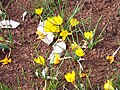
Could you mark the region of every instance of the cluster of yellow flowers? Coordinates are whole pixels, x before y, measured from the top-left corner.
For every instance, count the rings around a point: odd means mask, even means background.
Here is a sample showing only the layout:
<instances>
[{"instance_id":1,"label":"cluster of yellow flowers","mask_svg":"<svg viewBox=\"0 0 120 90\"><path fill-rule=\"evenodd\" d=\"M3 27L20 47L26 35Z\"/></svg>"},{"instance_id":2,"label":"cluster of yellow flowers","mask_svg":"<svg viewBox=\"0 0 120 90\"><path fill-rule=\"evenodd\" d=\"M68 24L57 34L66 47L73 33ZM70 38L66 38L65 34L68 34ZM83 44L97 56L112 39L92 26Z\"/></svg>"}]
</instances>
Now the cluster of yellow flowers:
<instances>
[{"instance_id":1,"label":"cluster of yellow flowers","mask_svg":"<svg viewBox=\"0 0 120 90\"><path fill-rule=\"evenodd\" d=\"M55 16L50 18L48 17L46 21L45 19L45 24L44 29L46 32L50 32L59 33L60 31L60 35L64 41L68 35L72 35L72 33L69 33L68 30L63 29L62 25L63 21L62 17L59 15L57 16ZM76 20L77 19L72 18L70 21L71 26L75 26L80 22Z\"/></svg>"},{"instance_id":2,"label":"cluster of yellow flowers","mask_svg":"<svg viewBox=\"0 0 120 90\"><path fill-rule=\"evenodd\" d=\"M49 17L45 20L44 29L45 32L48 32L59 33L59 37L60 35L64 41L68 35L72 35L72 33L69 33L68 30L65 30L62 25L63 23L63 19L60 15L56 15L58 16ZM73 27L79 24L79 21L77 19L73 18L70 20L70 25ZM42 11L43 13L43 8L39 8L35 10L35 13L39 15L41 15ZM36 34L38 34L40 39L43 39L44 38L44 34L40 33L41 32L36 32Z\"/></svg>"},{"instance_id":3,"label":"cluster of yellow flowers","mask_svg":"<svg viewBox=\"0 0 120 90\"><path fill-rule=\"evenodd\" d=\"M73 18L71 18L70 23L70 30L65 30L63 25L64 21L62 17L60 15L56 15L58 16L49 17L44 21L44 25L43 28L45 32L50 32L59 34L60 37L62 37L62 40L65 40L68 35L72 35L72 33L71 32L67 32L71 30L71 27L74 27L79 24L79 21L77 19ZM75 42L74 41L71 45L72 50L73 50L78 57L83 57L85 54L82 48ZM70 74L69 72L63 76L65 77L66 81L72 83L74 86L75 84L75 71L72 71ZM93 38L94 34L93 36L94 32L92 31L85 31L83 34L83 35L86 40L91 42ZM44 57L40 55L40 56L37 57L39 58L34 58L34 60L37 64L41 65L45 65L45 61ZM108 79L107 83L104 84L104 90L115 90L113 86L111 81L109 80ZM54 64L59 64L61 60L60 56L57 54L55 54L54 60ZM43 11L43 8L39 8L35 10L35 13L39 15L41 15ZM36 31L36 35L37 34L40 36L37 38L42 39L46 36L44 34L38 31ZM105 59L109 60L110 64L114 61L114 57L112 56L107 56L107 58ZM7 56L6 58L0 61L1 62L3 62L3 64L7 64L7 63L12 61L10 60L12 59L8 60ZM80 78L85 77L88 75L83 73L81 73L79 74ZM0 40L2 40L1 37Z\"/></svg>"},{"instance_id":4,"label":"cluster of yellow flowers","mask_svg":"<svg viewBox=\"0 0 120 90\"><path fill-rule=\"evenodd\" d=\"M68 35L71 35L71 33L70 33L66 30L63 29L61 25L62 25L63 21L62 17L59 15L57 16L55 16L50 18L48 17L46 21L45 19L45 23L44 30L47 32L59 33L60 31L60 35L64 41Z\"/></svg>"},{"instance_id":5,"label":"cluster of yellow flowers","mask_svg":"<svg viewBox=\"0 0 120 90\"><path fill-rule=\"evenodd\" d=\"M69 73L65 74L64 78L65 76L66 81L71 83L75 86L76 85L75 80L75 71L71 71L73 72L71 73L67 72ZM104 90L116 90L114 88L111 80L107 80L106 84L105 82L103 89L104 87ZM80 78L86 77L87 75L88 74L81 73L80 76Z\"/></svg>"},{"instance_id":6,"label":"cluster of yellow flowers","mask_svg":"<svg viewBox=\"0 0 120 90\"><path fill-rule=\"evenodd\" d=\"M56 16L49 18L49 16L45 22L44 30L47 32L56 32L56 33L60 32L60 27L58 26L62 25L63 21L62 17L59 15L57 16Z\"/></svg>"},{"instance_id":7,"label":"cluster of yellow flowers","mask_svg":"<svg viewBox=\"0 0 120 90\"><path fill-rule=\"evenodd\" d=\"M35 63L39 64L40 65L45 65L45 60L43 56L40 55L36 58L34 58ZM54 63L55 65L60 63L61 59L58 54L55 54Z\"/></svg>"}]
</instances>

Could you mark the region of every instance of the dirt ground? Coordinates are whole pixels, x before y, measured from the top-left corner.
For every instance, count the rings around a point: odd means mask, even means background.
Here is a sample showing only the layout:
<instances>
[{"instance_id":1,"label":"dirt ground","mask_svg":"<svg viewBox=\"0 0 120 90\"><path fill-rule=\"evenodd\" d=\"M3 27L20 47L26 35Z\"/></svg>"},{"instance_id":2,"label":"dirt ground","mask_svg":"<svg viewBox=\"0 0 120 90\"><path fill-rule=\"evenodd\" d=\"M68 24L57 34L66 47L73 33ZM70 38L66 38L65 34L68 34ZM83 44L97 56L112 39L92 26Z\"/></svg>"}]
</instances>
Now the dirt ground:
<instances>
[{"instance_id":1,"label":"dirt ground","mask_svg":"<svg viewBox=\"0 0 120 90\"><path fill-rule=\"evenodd\" d=\"M37 78L34 73L35 73L35 66L33 62L33 57L37 56L36 55L33 44L37 45L36 44L36 41L37 35L35 34L39 20L34 18L29 15L28 14L26 18L24 23L22 20L22 15L24 11L24 9L29 10L33 10L33 2L32 4L30 0L15 0L14 2L10 4L9 8L7 10L8 16L9 14L10 19L17 21L21 23L19 27L13 30L12 31L15 49L12 52L11 57L13 61L9 64L4 66L0 65L0 82L11 87L12 87L13 90L17 90L18 88L17 87L21 88L23 90L35 90L38 88L41 90L43 87L44 82L42 78ZM118 9L120 6L120 0L86 0L82 13L83 18L89 17L89 16L91 12L92 20L92 25L94 29L98 19L102 14L102 20L99 26L98 33L108 21L108 25L104 32L104 39L99 43L97 45L93 50L86 52L85 58L86 60L82 62L82 64L84 68L84 73L88 73L90 69L90 80L92 84L92 85L95 89L98 85L102 88L99 90L102 90L103 85L106 81L106 78L111 78L113 71L117 69L120 74L120 65L115 63L114 63L110 65L106 62L105 58L107 55L111 55L117 48L118 46L118 42L120 42L120 15L118 11ZM40 44L38 48L40 55L45 56L47 52L52 50L52 47L47 45L43 42L39 40ZM67 60L63 65L60 70L61 72L61 76L63 75L67 72L71 70L72 69L68 70L69 69L65 68L69 66ZM69 0L69 5L70 10L76 4L76 0ZM120 50L115 57L115 61L120 61ZM0 52L0 59L3 59L6 54L7 53L4 53ZM72 86L68 84L68 90L72 90ZM75 17L79 18L80 14L78 13ZM5 6L7 2L3 2L3 6ZM64 77L60 79L64 81Z\"/></svg>"}]
</instances>

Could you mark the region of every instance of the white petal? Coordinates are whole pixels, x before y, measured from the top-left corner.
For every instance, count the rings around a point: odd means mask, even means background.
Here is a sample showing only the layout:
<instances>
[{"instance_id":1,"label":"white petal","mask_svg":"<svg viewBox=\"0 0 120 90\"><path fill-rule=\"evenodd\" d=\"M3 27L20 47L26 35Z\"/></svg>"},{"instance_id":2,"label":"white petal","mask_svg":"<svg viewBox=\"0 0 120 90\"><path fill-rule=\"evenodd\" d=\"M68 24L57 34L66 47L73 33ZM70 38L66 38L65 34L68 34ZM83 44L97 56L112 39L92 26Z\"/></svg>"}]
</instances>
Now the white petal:
<instances>
[{"instance_id":1,"label":"white petal","mask_svg":"<svg viewBox=\"0 0 120 90\"><path fill-rule=\"evenodd\" d=\"M39 76L38 71L38 69L36 69L35 75L38 77Z\"/></svg>"},{"instance_id":2,"label":"white petal","mask_svg":"<svg viewBox=\"0 0 120 90\"><path fill-rule=\"evenodd\" d=\"M45 31L44 30L44 22L42 22L40 21L38 26L37 29L37 30L45 35L46 35Z\"/></svg>"},{"instance_id":3,"label":"white petal","mask_svg":"<svg viewBox=\"0 0 120 90\"><path fill-rule=\"evenodd\" d=\"M112 56L115 57L115 56L119 50L120 49L120 45L115 52L114 52Z\"/></svg>"},{"instance_id":4,"label":"white petal","mask_svg":"<svg viewBox=\"0 0 120 90\"><path fill-rule=\"evenodd\" d=\"M50 63L53 64L54 58L56 53L57 54L59 55L60 58L61 56L64 51L65 49L66 51L66 45L64 41L62 41L55 43L53 46L53 50L50 55L48 59L50 59Z\"/></svg>"},{"instance_id":5,"label":"white petal","mask_svg":"<svg viewBox=\"0 0 120 90\"><path fill-rule=\"evenodd\" d=\"M11 20L2 20L4 21L0 21L0 27L3 28L15 28L19 26L20 24L21 23Z\"/></svg>"},{"instance_id":6,"label":"white petal","mask_svg":"<svg viewBox=\"0 0 120 90\"><path fill-rule=\"evenodd\" d=\"M47 76L47 79L55 80L59 80L55 77Z\"/></svg>"},{"instance_id":7,"label":"white petal","mask_svg":"<svg viewBox=\"0 0 120 90\"><path fill-rule=\"evenodd\" d=\"M22 16L22 17L23 22L25 19L26 14L27 16L27 12L25 11Z\"/></svg>"},{"instance_id":8,"label":"white petal","mask_svg":"<svg viewBox=\"0 0 120 90\"><path fill-rule=\"evenodd\" d=\"M3 12L0 10L0 11L1 16Z\"/></svg>"},{"instance_id":9,"label":"white petal","mask_svg":"<svg viewBox=\"0 0 120 90\"><path fill-rule=\"evenodd\" d=\"M39 26L37 28L38 31L45 35L45 37L41 40L44 42L49 45L53 42L54 36L55 35L51 32L46 32L44 31L44 27L45 21L43 22L40 21Z\"/></svg>"},{"instance_id":10,"label":"white petal","mask_svg":"<svg viewBox=\"0 0 120 90\"><path fill-rule=\"evenodd\" d=\"M42 75L45 79L45 77L47 73L47 69L48 71L47 66L46 68L42 70Z\"/></svg>"},{"instance_id":11,"label":"white petal","mask_svg":"<svg viewBox=\"0 0 120 90\"><path fill-rule=\"evenodd\" d=\"M42 41L49 45L53 42L54 36L54 35L47 34L42 40L41 38Z\"/></svg>"},{"instance_id":12,"label":"white petal","mask_svg":"<svg viewBox=\"0 0 120 90\"><path fill-rule=\"evenodd\" d=\"M56 43L53 47L55 53L57 53L62 54L65 49L66 51L66 45L64 41L63 41Z\"/></svg>"}]
</instances>

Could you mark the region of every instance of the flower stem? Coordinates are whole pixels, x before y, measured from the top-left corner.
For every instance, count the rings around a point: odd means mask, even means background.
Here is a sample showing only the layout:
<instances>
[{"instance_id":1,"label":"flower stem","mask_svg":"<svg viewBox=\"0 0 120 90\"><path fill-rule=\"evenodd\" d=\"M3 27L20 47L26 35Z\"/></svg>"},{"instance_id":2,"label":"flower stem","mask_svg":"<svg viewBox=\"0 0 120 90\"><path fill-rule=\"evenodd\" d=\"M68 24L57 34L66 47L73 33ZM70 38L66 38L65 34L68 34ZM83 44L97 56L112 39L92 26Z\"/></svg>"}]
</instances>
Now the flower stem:
<instances>
[{"instance_id":1,"label":"flower stem","mask_svg":"<svg viewBox=\"0 0 120 90\"><path fill-rule=\"evenodd\" d=\"M120 48L120 45L117 49L112 55L114 57L117 53Z\"/></svg>"}]
</instances>

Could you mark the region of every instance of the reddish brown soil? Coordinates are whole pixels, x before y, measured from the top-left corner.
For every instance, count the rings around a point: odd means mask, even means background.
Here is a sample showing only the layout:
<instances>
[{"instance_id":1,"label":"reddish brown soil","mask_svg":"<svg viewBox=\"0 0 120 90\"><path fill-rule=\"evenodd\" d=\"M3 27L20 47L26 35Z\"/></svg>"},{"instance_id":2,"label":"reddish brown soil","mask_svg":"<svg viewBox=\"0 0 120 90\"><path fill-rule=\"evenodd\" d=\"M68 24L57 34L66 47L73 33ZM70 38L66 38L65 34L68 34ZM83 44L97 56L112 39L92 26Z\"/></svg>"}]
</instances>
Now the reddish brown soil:
<instances>
[{"instance_id":1,"label":"reddish brown soil","mask_svg":"<svg viewBox=\"0 0 120 90\"><path fill-rule=\"evenodd\" d=\"M30 16L30 15L27 16L25 22L22 21L22 15L24 11L22 7L27 10L33 10L33 3L30 2L30 0L16 0L12 3L11 3L7 10L8 16L9 14L10 19L20 22L22 24L17 28L13 30L12 31L12 32L14 43L15 48L13 50L11 55L12 61L13 62L9 64L4 66L0 65L0 82L10 87L14 90L18 90L16 89L20 88L23 90L36 90L37 88L40 90L43 88L44 82L42 78L37 78L34 73L35 73L35 66L33 62L33 57L37 56L36 55L34 47L39 41L36 42L36 38L37 36L35 33L39 20ZM102 15L103 17L98 29L98 33L108 21L109 22L107 27L105 30L104 35L104 39L99 43L97 45L94 49L90 51L90 50L86 51L85 59L87 59L83 62L82 62L84 69L84 73L88 73L90 69L90 81L94 89L97 90L96 88L97 86L101 87L101 90L102 90L103 85L106 81L107 79L111 78L112 74L115 69L120 73L120 65L115 63L111 64L110 66L108 62L106 62L105 58L107 55L111 55L117 48L118 42L120 42L120 16L118 12L118 8L120 5L120 1L118 0L87 0L82 11L82 14L83 18L89 17L91 12L92 20L92 27L94 28L97 22L98 18ZM38 48L40 55L45 56L48 51L52 50L52 47L45 44L44 42L40 41L40 44ZM71 68L67 69L70 66L69 61L65 61L60 70L60 76L62 77L60 81L64 80L64 79L63 75L67 72L72 70ZM70 0L69 5L70 11L76 3L76 1L74 0ZM120 61L120 50L115 57L115 61ZM69 90L72 90L73 87L67 83L66 85ZM1 52L0 59L4 58L5 54L4 55L1 51L0 54ZM79 18L80 14L78 13L75 17ZM79 65L74 65L72 66L76 67ZM4 2L4 7L6 4L6 2ZM23 69L25 73L22 72Z\"/></svg>"}]
</instances>

